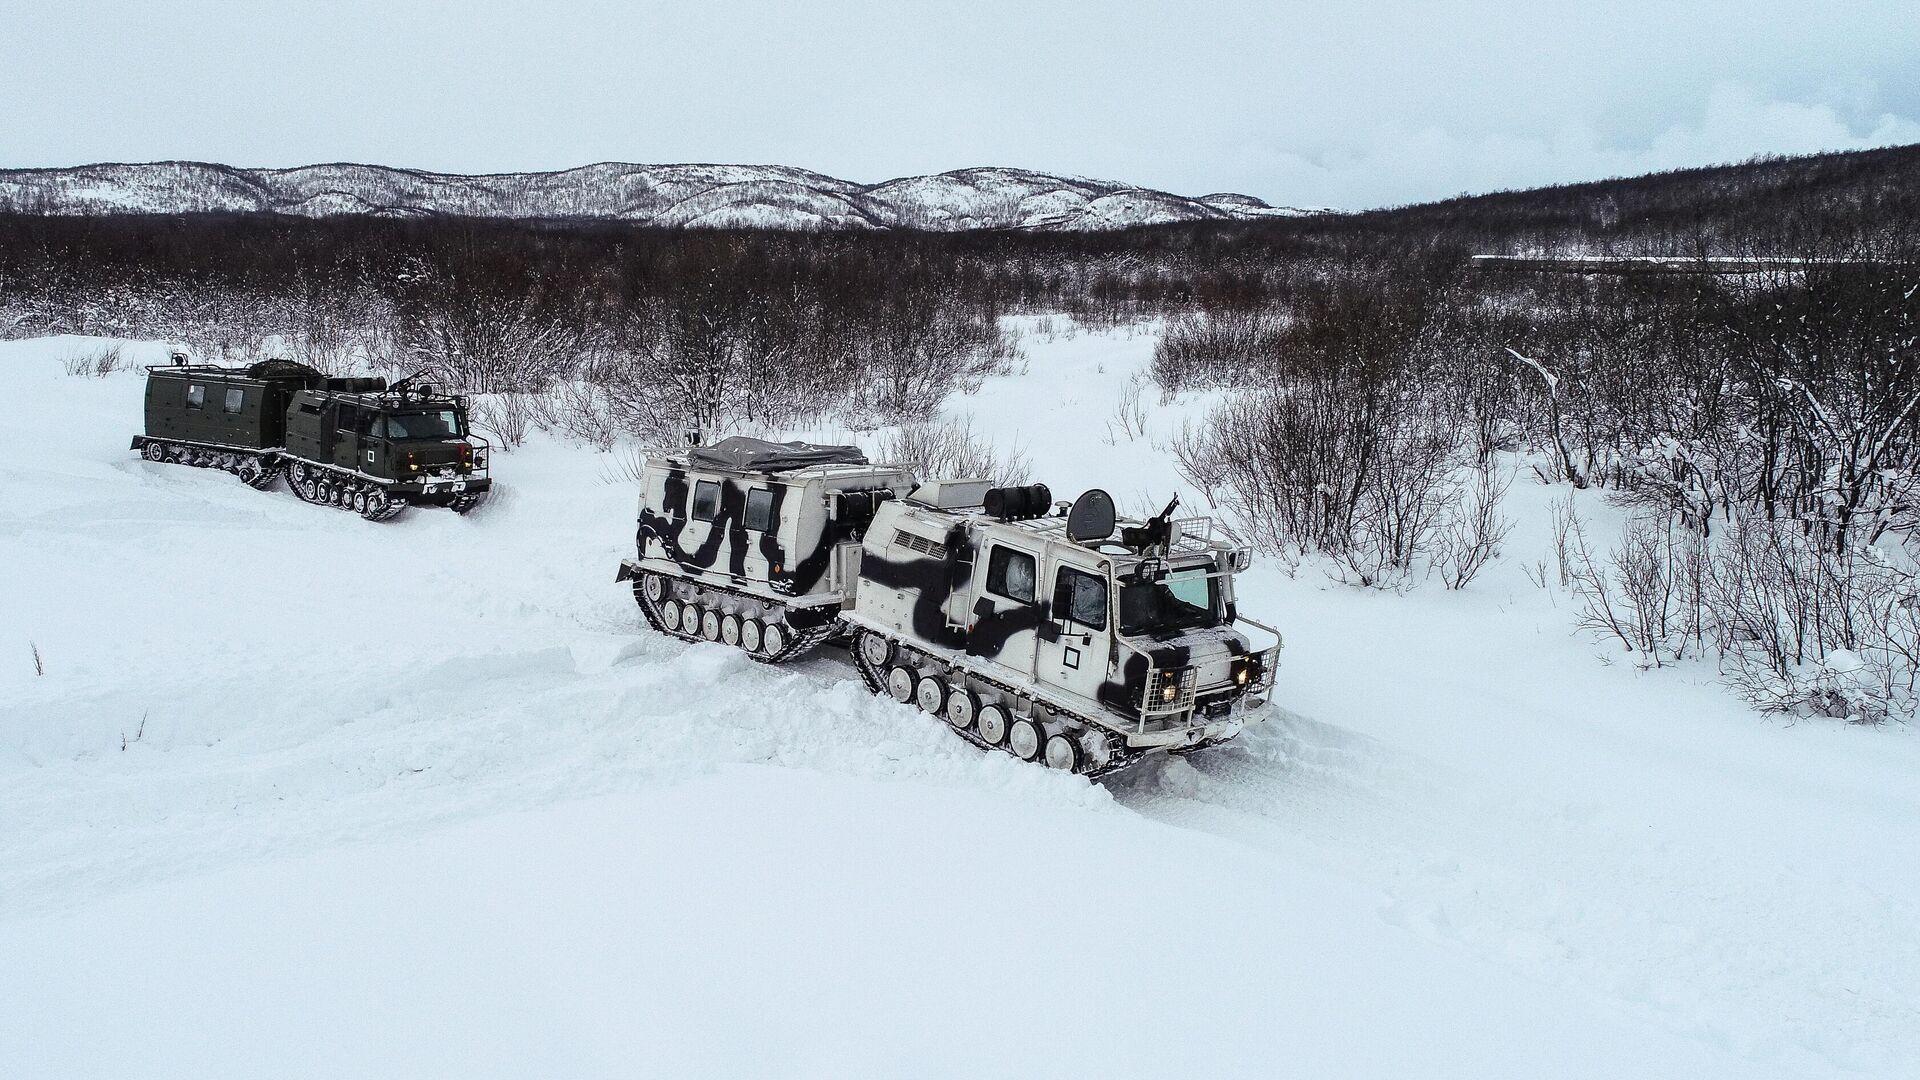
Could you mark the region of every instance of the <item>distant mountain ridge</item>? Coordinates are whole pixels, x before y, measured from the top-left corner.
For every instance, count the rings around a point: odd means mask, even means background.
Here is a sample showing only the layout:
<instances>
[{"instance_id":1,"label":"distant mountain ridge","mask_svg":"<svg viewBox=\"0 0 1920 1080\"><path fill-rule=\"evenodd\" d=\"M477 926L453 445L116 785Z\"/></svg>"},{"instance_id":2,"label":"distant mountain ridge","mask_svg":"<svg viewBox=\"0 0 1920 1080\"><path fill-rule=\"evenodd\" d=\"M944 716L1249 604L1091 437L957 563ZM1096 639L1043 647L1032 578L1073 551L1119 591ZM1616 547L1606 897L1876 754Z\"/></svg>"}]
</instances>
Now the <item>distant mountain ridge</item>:
<instances>
[{"instance_id":1,"label":"distant mountain ridge","mask_svg":"<svg viewBox=\"0 0 1920 1080\"><path fill-rule=\"evenodd\" d=\"M595 164L563 171L475 175L445 174L373 165L328 164L286 169L249 169L199 162L159 162L144 164L99 164L65 168L0 170L0 211L64 215L262 212L318 217L348 214L461 216L532 219L607 219L676 227L746 227L800 229L912 228L948 231L995 229L1086 231L1203 220L1244 220L1300 214L1242 194L1220 193L1194 198L1124 184L1007 168L977 168L863 184L785 166Z\"/></svg>"}]
</instances>

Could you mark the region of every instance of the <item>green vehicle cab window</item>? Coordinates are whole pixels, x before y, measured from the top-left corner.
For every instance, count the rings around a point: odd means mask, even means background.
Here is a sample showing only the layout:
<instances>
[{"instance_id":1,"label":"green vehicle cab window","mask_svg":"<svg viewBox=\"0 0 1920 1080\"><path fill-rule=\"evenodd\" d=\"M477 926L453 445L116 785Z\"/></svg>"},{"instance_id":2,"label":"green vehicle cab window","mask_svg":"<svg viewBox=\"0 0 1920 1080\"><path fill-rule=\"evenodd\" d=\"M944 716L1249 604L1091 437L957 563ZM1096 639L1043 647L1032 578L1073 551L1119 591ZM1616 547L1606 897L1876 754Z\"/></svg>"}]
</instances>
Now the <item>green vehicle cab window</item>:
<instances>
[{"instance_id":1,"label":"green vehicle cab window","mask_svg":"<svg viewBox=\"0 0 1920 1080\"><path fill-rule=\"evenodd\" d=\"M398 441L428 439L454 439L463 437L464 433L459 415L454 409L390 413L375 421L372 436Z\"/></svg>"}]
</instances>

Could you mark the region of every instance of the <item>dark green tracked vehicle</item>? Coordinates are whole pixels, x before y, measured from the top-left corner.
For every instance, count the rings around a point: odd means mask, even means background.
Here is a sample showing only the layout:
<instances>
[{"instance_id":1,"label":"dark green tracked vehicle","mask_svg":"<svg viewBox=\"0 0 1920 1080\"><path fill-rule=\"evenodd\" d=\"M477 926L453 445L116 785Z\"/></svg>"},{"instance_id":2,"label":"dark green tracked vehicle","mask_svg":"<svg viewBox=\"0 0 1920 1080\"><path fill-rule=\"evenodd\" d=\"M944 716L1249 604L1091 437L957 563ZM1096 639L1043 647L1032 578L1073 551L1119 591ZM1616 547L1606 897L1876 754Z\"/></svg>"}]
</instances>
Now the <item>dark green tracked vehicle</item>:
<instances>
[{"instance_id":1,"label":"dark green tracked vehicle","mask_svg":"<svg viewBox=\"0 0 1920 1080\"><path fill-rule=\"evenodd\" d=\"M389 386L384 378L335 378L289 360L270 360L239 368L187 364L177 355L173 365L150 367L145 406L145 432L131 442L149 460L221 469L264 491L283 473L295 494L305 500L352 510L373 521L387 520L409 505L444 506L462 514L480 504L490 490L490 443L469 431L465 399L407 379Z\"/></svg>"}]
</instances>

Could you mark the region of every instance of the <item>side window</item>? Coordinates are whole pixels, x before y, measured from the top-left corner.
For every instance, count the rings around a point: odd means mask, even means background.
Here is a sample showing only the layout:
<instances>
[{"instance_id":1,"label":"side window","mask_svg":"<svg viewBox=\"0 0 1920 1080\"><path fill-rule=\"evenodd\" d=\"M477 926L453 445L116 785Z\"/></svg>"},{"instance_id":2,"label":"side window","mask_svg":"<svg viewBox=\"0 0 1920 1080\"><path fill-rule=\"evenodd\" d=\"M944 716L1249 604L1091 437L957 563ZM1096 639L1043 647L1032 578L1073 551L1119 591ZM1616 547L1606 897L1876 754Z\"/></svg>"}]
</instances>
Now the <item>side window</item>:
<instances>
[{"instance_id":1,"label":"side window","mask_svg":"<svg viewBox=\"0 0 1920 1080\"><path fill-rule=\"evenodd\" d=\"M200 385L189 385L187 392L187 408L191 410L199 410L204 408L205 398L205 387Z\"/></svg>"},{"instance_id":2,"label":"side window","mask_svg":"<svg viewBox=\"0 0 1920 1080\"><path fill-rule=\"evenodd\" d=\"M720 485L713 481L700 481L696 483L691 515L694 520L711 521L718 516L720 500Z\"/></svg>"},{"instance_id":3,"label":"side window","mask_svg":"<svg viewBox=\"0 0 1920 1080\"><path fill-rule=\"evenodd\" d=\"M770 489L755 488L748 491L745 512L745 529L763 532L768 531L772 524L773 495Z\"/></svg>"},{"instance_id":4,"label":"side window","mask_svg":"<svg viewBox=\"0 0 1920 1080\"><path fill-rule=\"evenodd\" d=\"M336 428L343 431L354 431L357 422L355 406L341 404L336 410Z\"/></svg>"},{"instance_id":5,"label":"side window","mask_svg":"<svg viewBox=\"0 0 1920 1080\"><path fill-rule=\"evenodd\" d=\"M1054 616L1093 630L1102 630L1107 626L1108 603L1108 589L1105 580L1092 574L1064 567L1058 572L1054 597Z\"/></svg>"},{"instance_id":6,"label":"side window","mask_svg":"<svg viewBox=\"0 0 1920 1080\"><path fill-rule=\"evenodd\" d=\"M1002 546L995 546L990 556L987 583L988 591L1009 599L1024 603L1034 603L1036 598L1036 561L1033 555Z\"/></svg>"},{"instance_id":7,"label":"side window","mask_svg":"<svg viewBox=\"0 0 1920 1080\"><path fill-rule=\"evenodd\" d=\"M239 414L243 409L245 398L245 392L243 388L227 388L224 401L224 412L229 415Z\"/></svg>"},{"instance_id":8,"label":"side window","mask_svg":"<svg viewBox=\"0 0 1920 1080\"><path fill-rule=\"evenodd\" d=\"M369 430L370 437L382 439L386 438L386 418L383 413L375 416Z\"/></svg>"}]
</instances>

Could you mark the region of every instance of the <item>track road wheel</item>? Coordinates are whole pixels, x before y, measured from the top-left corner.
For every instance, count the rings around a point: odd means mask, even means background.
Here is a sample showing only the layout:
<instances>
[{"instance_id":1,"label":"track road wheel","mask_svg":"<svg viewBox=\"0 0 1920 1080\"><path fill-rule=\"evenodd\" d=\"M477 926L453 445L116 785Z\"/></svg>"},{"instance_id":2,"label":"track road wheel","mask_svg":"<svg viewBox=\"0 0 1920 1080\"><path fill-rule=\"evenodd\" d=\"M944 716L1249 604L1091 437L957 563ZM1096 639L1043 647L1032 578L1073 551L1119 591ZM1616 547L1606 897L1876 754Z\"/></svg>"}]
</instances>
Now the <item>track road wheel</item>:
<instances>
[{"instance_id":1,"label":"track road wheel","mask_svg":"<svg viewBox=\"0 0 1920 1080\"><path fill-rule=\"evenodd\" d=\"M741 647L751 654L760 654L763 646L763 632L762 625L759 621L750 618L741 621L739 625L739 643Z\"/></svg>"},{"instance_id":2,"label":"track road wheel","mask_svg":"<svg viewBox=\"0 0 1920 1080\"><path fill-rule=\"evenodd\" d=\"M977 733L983 741L992 746L1000 746L1007 736L1009 723L1007 714L1001 706L988 704L981 707L978 711L976 721Z\"/></svg>"},{"instance_id":3,"label":"track road wheel","mask_svg":"<svg viewBox=\"0 0 1920 1080\"><path fill-rule=\"evenodd\" d=\"M667 595L667 583L663 576L657 573L647 572L641 576L640 585L644 595L647 600L657 605L664 601Z\"/></svg>"},{"instance_id":4,"label":"track road wheel","mask_svg":"<svg viewBox=\"0 0 1920 1080\"><path fill-rule=\"evenodd\" d=\"M1080 748L1077 742L1069 735L1063 733L1050 736L1045 742L1042 759L1049 768L1069 772L1077 771L1080 760Z\"/></svg>"},{"instance_id":5,"label":"track road wheel","mask_svg":"<svg viewBox=\"0 0 1920 1080\"><path fill-rule=\"evenodd\" d=\"M727 613L721 617L719 625L719 639L728 646L737 647L741 644L741 621L738 615L731 613Z\"/></svg>"},{"instance_id":6,"label":"track road wheel","mask_svg":"<svg viewBox=\"0 0 1920 1080\"><path fill-rule=\"evenodd\" d=\"M948 696L948 688L944 681L934 675L925 675L918 680L915 687L915 699L920 708L929 715L943 716Z\"/></svg>"},{"instance_id":7,"label":"track road wheel","mask_svg":"<svg viewBox=\"0 0 1920 1080\"><path fill-rule=\"evenodd\" d=\"M1034 761L1042 748L1043 738L1039 725L1031 718L1021 718L1013 722L1009 727L1007 737L1008 749L1019 759L1025 761Z\"/></svg>"},{"instance_id":8,"label":"track road wheel","mask_svg":"<svg viewBox=\"0 0 1920 1080\"><path fill-rule=\"evenodd\" d=\"M894 657L894 644L882 635L872 630L861 630L857 643L861 658L872 670L883 671Z\"/></svg>"},{"instance_id":9,"label":"track road wheel","mask_svg":"<svg viewBox=\"0 0 1920 1080\"><path fill-rule=\"evenodd\" d=\"M145 460L153 462L164 462L167 457L166 447L162 443L150 441L143 445L142 454Z\"/></svg>"},{"instance_id":10,"label":"track road wheel","mask_svg":"<svg viewBox=\"0 0 1920 1080\"><path fill-rule=\"evenodd\" d=\"M388 495L383 491L376 489L356 495L355 508L365 519L372 521L381 521L392 515L393 508Z\"/></svg>"},{"instance_id":11,"label":"track road wheel","mask_svg":"<svg viewBox=\"0 0 1920 1080\"><path fill-rule=\"evenodd\" d=\"M721 626L721 615L713 609L702 610L699 626L700 636L707 641L714 642L720 640Z\"/></svg>"},{"instance_id":12,"label":"track road wheel","mask_svg":"<svg viewBox=\"0 0 1920 1080\"><path fill-rule=\"evenodd\" d=\"M663 627L672 632L679 632L682 626L684 613L684 607L679 600L669 599L660 604L660 616Z\"/></svg>"},{"instance_id":13,"label":"track road wheel","mask_svg":"<svg viewBox=\"0 0 1920 1080\"><path fill-rule=\"evenodd\" d=\"M249 486L259 490L265 490L271 487L275 476L275 470L272 464L262 458L249 456L242 458L235 473Z\"/></svg>"},{"instance_id":14,"label":"track road wheel","mask_svg":"<svg viewBox=\"0 0 1920 1080\"><path fill-rule=\"evenodd\" d=\"M886 684L890 697L902 704L909 704L915 700L917 678L913 670L901 665L896 665L887 670Z\"/></svg>"},{"instance_id":15,"label":"track road wheel","mask_svg":"<svg viewBox=\"0 0 1920 1080\"><path fill-rule=\"evenodd\" d=\"M769 657L777 656L787 648L790 641L790 631L783 623L769 622L763 625L762 636L762 653Z\"/></svg>"},{"instance_id":16,"label":"track road wheel","mask_svg":"<svg viewBox=\"0 0 1920 1080\"><path fill-rule=\"evenodd\" d=\"M1081 759L1086 769L1097 770L1106 767L1113 759L1113 746L1111 737L1105 731L1089 730L1081 735L1080 742L1082 752Z\"/></svg>"},{"instance_id":17,"label":"track road wheel","mask_svg":"<svg viewBox=\"0 0 1920 1080\"><path fill-rule=\"evenodd\" d=\"M948 722L955 730L964 732L971 729L980 709L977 697L970 691L964 688L956 688L948 696L945 715Z\"/></svg>"}]
</instances>

